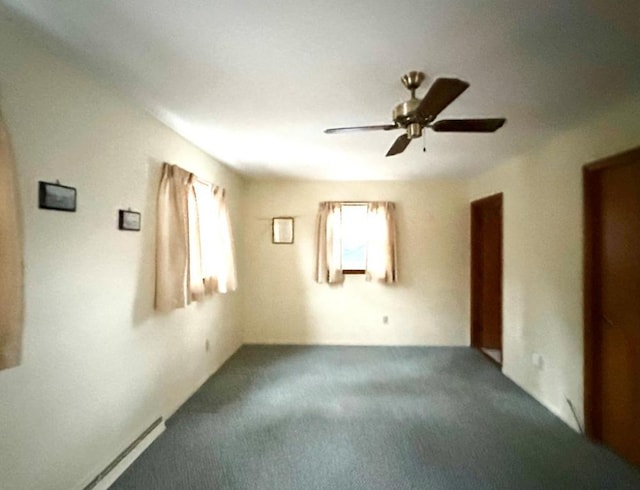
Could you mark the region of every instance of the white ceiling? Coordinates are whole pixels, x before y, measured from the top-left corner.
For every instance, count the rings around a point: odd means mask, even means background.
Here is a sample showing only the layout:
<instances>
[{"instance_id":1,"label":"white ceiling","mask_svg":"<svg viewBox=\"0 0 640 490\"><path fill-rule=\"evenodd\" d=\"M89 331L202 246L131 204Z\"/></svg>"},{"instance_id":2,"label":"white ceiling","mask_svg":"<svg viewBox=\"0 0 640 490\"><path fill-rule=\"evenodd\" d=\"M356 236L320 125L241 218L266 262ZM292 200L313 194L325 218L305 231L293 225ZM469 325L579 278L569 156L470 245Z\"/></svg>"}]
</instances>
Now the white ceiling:
<instances>
[{"instance_id":1,"label":"white ceiling","mask_svg":"<svg viewBox=\"0 0 640 490\"><path fill-rule=\"evenodd\" d=\"M16 16L58 41L69 53L209 154L244 173L259 176L345 180L372 180L470 176L506 159L560 130L569 128L640 91L640 0L492 0L325 0L0 0ZM385 159L384 154L400 132L383 132L325 135L323 129L336 126L390 123L392 107L409 95L398 79L408 70L423 70L430 79L450 74L471 82L471 87L441 114L445 117L506 116L506 126L494 134L450 134L427 132L425 153L420 140L415 140L403 154Z\"/></svg>"}]
</instances>

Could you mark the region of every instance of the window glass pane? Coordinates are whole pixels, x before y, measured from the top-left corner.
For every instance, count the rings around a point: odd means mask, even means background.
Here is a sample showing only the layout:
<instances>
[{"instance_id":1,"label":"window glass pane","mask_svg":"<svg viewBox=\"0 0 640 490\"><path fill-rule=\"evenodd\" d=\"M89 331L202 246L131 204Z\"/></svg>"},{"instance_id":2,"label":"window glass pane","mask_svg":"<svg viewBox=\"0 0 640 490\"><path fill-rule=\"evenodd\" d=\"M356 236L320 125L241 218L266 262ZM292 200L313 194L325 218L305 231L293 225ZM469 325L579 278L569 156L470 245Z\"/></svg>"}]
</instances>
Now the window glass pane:
<instances>
[{"instance_id":1,"label":"window glass pane","mask_svg":"<svg viewBox=\"0 0 640 490\"><path fill-rule=\"evenodd\" d=\"M343 270L364 270L366 266L366 248L367 205L342 205L342 266Z\"/></svg>"}]
</instances>

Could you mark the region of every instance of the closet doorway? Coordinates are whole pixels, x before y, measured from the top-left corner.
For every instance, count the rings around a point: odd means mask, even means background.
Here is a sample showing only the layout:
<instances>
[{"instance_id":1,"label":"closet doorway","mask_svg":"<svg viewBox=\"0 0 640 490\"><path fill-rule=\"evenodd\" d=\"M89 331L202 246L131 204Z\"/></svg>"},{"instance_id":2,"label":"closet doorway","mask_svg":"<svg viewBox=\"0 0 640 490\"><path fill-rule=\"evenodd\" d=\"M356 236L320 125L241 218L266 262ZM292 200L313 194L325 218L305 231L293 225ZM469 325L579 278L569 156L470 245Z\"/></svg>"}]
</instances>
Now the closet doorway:
<instances>
[{"instance_id":1,"label":"closet doorway","mask_svg":"<svg viewBox=\"0 0 640 490\"><path fill-rule=\"evenodd\" d=\"M503 245L503 194L500 193L471 202L471 346L480 350L498 364L502 366L502 285Z\"/></svg>"}]
</instances>

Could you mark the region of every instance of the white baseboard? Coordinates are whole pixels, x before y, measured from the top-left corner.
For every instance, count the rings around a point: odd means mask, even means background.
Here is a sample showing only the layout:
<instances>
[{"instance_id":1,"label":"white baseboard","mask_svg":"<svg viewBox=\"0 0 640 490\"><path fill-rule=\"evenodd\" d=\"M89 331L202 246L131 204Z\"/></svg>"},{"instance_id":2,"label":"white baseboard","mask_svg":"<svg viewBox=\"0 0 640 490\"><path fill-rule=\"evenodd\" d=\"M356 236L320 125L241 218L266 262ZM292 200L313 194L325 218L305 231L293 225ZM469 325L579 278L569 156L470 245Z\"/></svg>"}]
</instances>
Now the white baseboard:
<instances>
[{"instance_id":1,"label":"white baseboard","mask_svg":"<svg viewBox=\"0 0 640 490\"><path fill-rule=\"evenodd\" d=\"M148 446L164 432L165 428L164 420L159 424L142 440L107 474L92 487L92 490L107 490L143 452Z\"/></svg>"}]
</instances>

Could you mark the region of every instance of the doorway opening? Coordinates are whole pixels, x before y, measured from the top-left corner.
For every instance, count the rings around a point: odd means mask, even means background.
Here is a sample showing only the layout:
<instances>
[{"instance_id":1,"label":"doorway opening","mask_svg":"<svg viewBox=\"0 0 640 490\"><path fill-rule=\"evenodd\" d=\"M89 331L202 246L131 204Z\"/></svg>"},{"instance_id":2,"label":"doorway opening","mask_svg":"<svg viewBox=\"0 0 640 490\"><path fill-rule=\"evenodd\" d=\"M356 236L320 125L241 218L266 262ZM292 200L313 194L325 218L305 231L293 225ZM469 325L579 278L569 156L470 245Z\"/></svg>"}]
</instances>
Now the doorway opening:
<instances>
[{"instance_id":1,"label":"doorway opening","mask_svg":"<svg viewBox=\"0 0 640 490\"><path fill-rule=\"evenodd\" d=\"M502 296L503 236L503 194L499 193L471 202L471 346L480 350L501 367L503 359L502 336Z\"/></svg>"}]
</instances>

